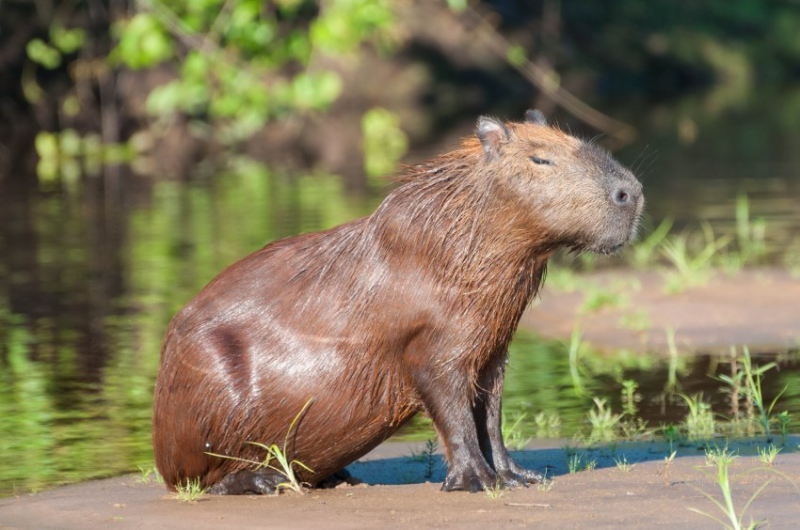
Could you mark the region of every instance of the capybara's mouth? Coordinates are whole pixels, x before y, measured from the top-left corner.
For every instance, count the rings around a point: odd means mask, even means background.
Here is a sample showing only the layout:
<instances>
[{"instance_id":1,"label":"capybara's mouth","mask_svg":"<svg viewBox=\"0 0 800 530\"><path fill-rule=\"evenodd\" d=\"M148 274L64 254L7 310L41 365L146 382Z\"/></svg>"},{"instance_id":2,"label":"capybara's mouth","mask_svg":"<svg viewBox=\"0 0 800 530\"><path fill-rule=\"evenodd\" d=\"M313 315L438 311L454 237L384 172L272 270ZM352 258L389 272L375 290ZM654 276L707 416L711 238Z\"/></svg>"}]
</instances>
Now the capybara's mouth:
<instances>
[{"instance_id":1,"label":"capybara's mouth","mask_svg":"<svg viewBox=\"0 0 800 530\"><path fill-rule=\"evenodd\" d=\"M614 244L606 246L602 246L590 248L589 250L597 254L608 255L615 254L621 251L621 250L625 245L624 241L623 243Z\"/></svg>"}]
</instances>

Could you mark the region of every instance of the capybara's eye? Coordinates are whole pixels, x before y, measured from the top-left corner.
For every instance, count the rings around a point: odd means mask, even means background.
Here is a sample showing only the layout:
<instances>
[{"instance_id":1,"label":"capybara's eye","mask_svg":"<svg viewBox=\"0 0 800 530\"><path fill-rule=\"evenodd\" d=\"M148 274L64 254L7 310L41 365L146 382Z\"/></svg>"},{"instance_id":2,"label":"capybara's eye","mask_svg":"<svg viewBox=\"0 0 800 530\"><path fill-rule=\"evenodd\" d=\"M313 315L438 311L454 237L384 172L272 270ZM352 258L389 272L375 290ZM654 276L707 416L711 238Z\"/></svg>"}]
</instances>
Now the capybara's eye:
<instances>
[{"instance_id":1,"label":"capybara's eye","mask_svg":"<svg viewBox=\"0 0 800 530\"><path fill-rule=\"evenodd\" d=\"M530 160L539 165L555 165L555 162L551 160L538 157L534 156L529 156Z\"/></svg>"}]
</instances>

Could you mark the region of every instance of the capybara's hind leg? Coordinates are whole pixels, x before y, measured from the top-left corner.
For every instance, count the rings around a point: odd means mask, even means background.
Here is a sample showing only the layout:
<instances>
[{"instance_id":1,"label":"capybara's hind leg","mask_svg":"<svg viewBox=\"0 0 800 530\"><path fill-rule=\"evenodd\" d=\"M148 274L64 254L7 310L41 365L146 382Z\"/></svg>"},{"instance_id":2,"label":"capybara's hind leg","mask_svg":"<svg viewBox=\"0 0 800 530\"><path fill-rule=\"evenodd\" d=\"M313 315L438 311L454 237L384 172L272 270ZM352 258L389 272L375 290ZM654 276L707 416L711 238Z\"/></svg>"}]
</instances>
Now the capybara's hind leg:
<instances>
[{"instance_id":1,"label":"capybara's hind leg","mask_svg":"<svg viewBox=\"0 0 800 530\"><path fill-rule=\"evenodd\" d=\"M208 493L222 495L265 494L275 494L278 484L285 481L285 477L273 471L266 469L260 469L255 471L244 470L226 475L220 482L209 488Z\"/></svg>"}]
</instances>

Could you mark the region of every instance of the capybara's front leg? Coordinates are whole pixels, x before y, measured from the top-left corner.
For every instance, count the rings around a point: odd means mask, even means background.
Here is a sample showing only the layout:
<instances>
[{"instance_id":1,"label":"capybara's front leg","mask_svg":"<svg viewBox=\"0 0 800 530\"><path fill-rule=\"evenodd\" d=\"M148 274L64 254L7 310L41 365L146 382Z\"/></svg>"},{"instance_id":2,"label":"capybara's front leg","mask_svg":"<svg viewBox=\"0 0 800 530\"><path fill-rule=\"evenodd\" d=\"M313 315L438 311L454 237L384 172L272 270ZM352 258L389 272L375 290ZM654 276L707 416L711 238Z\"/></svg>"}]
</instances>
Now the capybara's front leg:
<instances>
[{"instance_id":1,"label":"capybara's front leg","mask_svg":"<svg viewBox=\"0 0 800 530\"><path fill-rule=\"evenodd\" d=\"M442 388L442 380L435 378L431 378L433 388L426 388L426 384L419 389L424 404L444 445L445 455L448 465L448 471L442 487L444 491L464 490L474 492L495 487L498 479L496 474L486 461L479 446L476 427L466 384L446 389Z\"/></svg>"},{"instance_id":2,"label":"capybara's front leg","mask_svg":"<svg viewBox=\"0 0 800 530\"><path fill-rule=\"evenodd\" d=\"M503 485L512 487L529 483L541 483L544 479L542 475L532 470L525 468L516 463L509 453L503 439L501 424L502 397L500 392L488 393L486 404L486 414L487 422L486 426L494 467Z\"/></svg>"},{"instance_id":3,"label":"capybara's front leg","mask_svg":"<svg viewBox=\"0 0 800 530\"><path fill-rule=\"evenodd\" d=\"M538 483L543 481L542 475L532 470L527 469L516 463L510 455L503 439L502 430L502 392L507 354L497 358L485 370L480 380L482 391L481 399L477 400L475 407L475 415L482 448L488 462L490 462L504 486L513 487L530 483Z\"/></svg>"}]
</instances>

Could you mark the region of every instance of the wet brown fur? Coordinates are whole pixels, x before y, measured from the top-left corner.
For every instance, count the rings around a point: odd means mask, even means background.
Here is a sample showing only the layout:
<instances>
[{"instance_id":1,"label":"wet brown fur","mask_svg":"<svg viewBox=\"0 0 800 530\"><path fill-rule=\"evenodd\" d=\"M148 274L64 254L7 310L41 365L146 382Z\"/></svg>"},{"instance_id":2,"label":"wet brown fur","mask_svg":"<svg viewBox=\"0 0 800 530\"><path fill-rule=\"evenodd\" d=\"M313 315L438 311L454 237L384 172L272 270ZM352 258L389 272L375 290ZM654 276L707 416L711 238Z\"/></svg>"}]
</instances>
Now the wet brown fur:
<instances>
[{"instance_id":1,"label":"wet brown fur","mask_svg":"<svg viewBox=\"0 0 800 530\"><path fill-rule=\"evenodd\" d=\"M556 129L531 123L506 123L507 137L466 139L460 149L403 171L401 182L373 214L320 233L304 234L275 242L227 268L174 317L163 344L153 419L156 463L169 488L198 476L207 487L249 465L212 456L208 452L260 461L264 451L244 442L282 443L292 420L310 399L314 400L291 434L288 453L315 471L300 476L313 485L373 449L420 410L427 410L444 441L448 462L469 469L476 456L451 440L471 440L474 434L457 426L472 421L464 410L501 393L506 351L522 313L540 286L548 257L561 246L605 252L632 237L642 202L624 216L607 204L607 171L624 171L604 153ZM530 156L558 158L557 170L532 164ZM627 173L619 177L624 181L639 184ZM490 473L478 462L478 476ZM489 441L480 442L485 455ZM451 479L457 490L462 479Z\"/></svg>"}]
</instances>

